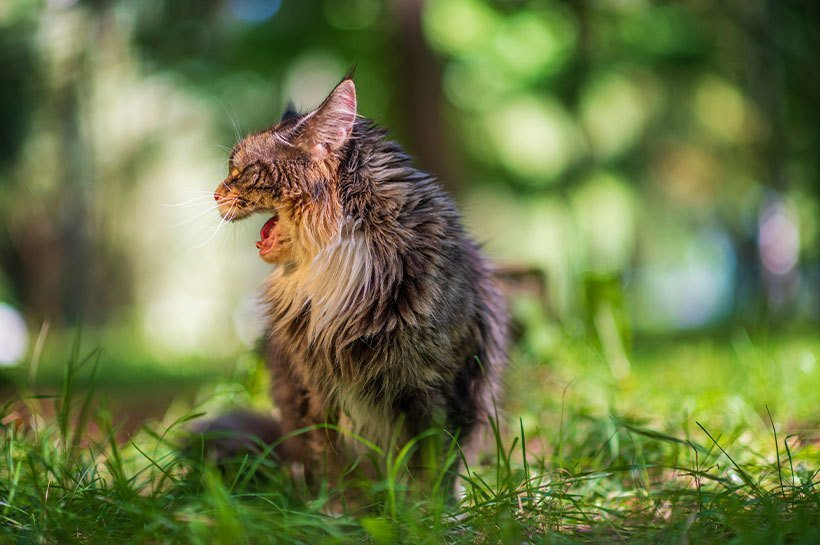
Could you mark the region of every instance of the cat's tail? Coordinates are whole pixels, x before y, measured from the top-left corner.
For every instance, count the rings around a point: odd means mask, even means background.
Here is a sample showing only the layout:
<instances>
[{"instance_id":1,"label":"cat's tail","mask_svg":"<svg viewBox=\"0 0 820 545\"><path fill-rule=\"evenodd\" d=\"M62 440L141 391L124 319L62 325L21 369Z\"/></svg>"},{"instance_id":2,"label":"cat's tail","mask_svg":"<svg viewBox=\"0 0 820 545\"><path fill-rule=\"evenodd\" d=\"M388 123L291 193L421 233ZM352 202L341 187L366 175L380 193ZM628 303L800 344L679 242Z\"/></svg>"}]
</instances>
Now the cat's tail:
<instances>
[{"instance_id":1,"label":"cat's tail","mask_svg":"<svg viewBox=\"0 0 820 545\"><path fill-rule=\"evenodd\" d=\"M235 460L246 454L257 455L268 455L281 462L292 462L295 458L295 453L287 441L282 441L283 435L281 423L271 416L244 410L237 410L212 419L200 422L193 426L186 446L183 450L190 456L205 458L220 464Z\"/></svg>"}]
</instances>

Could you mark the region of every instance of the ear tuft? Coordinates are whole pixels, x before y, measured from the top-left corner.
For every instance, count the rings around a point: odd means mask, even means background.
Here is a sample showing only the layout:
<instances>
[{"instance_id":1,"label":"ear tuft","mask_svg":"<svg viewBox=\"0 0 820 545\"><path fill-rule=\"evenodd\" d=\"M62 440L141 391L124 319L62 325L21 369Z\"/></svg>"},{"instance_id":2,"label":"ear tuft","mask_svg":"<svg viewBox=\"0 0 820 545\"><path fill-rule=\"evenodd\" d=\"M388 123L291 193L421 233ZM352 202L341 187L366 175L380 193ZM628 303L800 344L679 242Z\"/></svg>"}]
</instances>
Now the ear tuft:
<instances>
[{"instance_id":1,"label":"ear tuft","mask_svg":"<svg viewBox=\"0 0 820 545\"><path fill-rule=\"evenodd\" d=\"M305 117L303 132L299 139L303 148L316 155L316 151L323 148L327 152L335 151L343 147L350 137L357 114L357 102L355 86L352 79L343 79L325 100L320 107Z\"/></svg>"},{"instance_id":2,"label":"ear tuft","mask_svg":"<svg viewBox=\"0 0 820 545\"><path fill-rule=\"evenodd\" d=\"M300 116L300 115L296 109L294 104L292 100L289 100L286 105L285 109L279 122L297 118Z\"/></svg>"},{"instance_id":3,"label":"ear tuft","mask_svg":"<svg viewBox=\"0 0 820 545\"><path fill-rule=\"evenodd\" d=\"M342 79L342 81L347 80L353 80L354 78L357 67L357 63L355 63L350 66L345 74Z\"/></svg>"}]
</instances>

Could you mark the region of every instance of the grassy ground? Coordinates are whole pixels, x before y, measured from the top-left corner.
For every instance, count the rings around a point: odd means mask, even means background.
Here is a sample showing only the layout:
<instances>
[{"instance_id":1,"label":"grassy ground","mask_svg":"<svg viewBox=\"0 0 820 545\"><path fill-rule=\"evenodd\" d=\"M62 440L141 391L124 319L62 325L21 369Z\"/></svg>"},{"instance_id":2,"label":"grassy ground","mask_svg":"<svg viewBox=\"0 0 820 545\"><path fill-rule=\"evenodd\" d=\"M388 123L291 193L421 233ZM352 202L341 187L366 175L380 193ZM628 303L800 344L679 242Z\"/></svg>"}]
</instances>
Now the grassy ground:
<instances>
[{"instance_id":1,"label":"grassy ground","mask_svg":"<svg viewBox=\"0 0 820 545\"><path fill-rule=\"evenodd\" d=\"M742 330L722 337L659 342L637 341L628 357L540 324L527 329L515 352L494 443L482 463L465 471L465 497L456 505L447 505L439 493L423 494L401 470L407 451L373 452L392 470L381 482L348 482L343 487L359 487L366 506L341 510L338 499L350 496L335 488L308 495L264 457L239 460L244 470L220 472L201 462L180 457L174 447L186 422L200 411L219 411L226 405L263 405L267 378L254 358L245 357L233 379L199 389L199 395L168 404L163 415L125 433L116 412L117 396L98 392L77 385L94 383L91 374L106 375L106 359L73 351L59 391L45 396L34 395L23 383L0 409L0 543L572 543L820 543L820 495L818 491L820 379L820 338L807 336L753 339ZM146 405L155 401L155 393L143 390Z\"/></svg>"}]
</instances>

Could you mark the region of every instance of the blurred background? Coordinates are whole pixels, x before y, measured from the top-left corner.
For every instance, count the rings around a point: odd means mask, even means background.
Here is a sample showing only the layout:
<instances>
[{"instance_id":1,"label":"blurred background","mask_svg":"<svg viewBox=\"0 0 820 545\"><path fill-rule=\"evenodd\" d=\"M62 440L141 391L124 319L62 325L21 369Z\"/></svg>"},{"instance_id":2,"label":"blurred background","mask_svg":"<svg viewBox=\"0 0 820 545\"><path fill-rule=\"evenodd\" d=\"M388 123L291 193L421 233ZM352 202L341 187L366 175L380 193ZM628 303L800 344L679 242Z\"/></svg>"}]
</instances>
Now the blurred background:
<instances>
[{"instance_id":1,"label":"blurred background","mask_svg":"<svg viewBox=\"0 0 820 545\"><path fill-rule=\"evenodd\" d=\"M108 375L165 377L230 369L246 355L259 333L255 296L267 269L252 246L264 217L222 226L209 194L225 175L228 151L238 137L275 123L289 98L304 110L316 106L351 65L355 64L360 113L389 128L423 168L436 173L461 204L468 226L496 261L513 270L543 271L512 301L523 345L543 361L561 338L588 339L604 353L615 378L629 374L629 353L644 341L729 335L742 331L817 337L820 307L820 88L813 80L820 71L820 4L809 0L741 0L670 2L635 0L324 0L1 0L0 5L0 366L58 368L81 326L85 345L103 347ZM800 351L796 360L816 385L815 355Z\"/></svg>"}]
</instances>

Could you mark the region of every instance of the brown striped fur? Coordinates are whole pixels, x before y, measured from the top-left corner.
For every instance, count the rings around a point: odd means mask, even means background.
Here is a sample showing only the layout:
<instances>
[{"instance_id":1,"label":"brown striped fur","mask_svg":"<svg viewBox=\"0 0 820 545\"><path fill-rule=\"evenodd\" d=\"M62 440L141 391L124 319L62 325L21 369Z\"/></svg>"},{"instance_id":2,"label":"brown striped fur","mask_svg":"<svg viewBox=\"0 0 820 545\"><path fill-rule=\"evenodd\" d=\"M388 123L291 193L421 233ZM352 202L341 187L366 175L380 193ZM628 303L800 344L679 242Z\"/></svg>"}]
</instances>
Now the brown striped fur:
<instances>
[{"instance_id":1,"label":"brown striped fur","mask_svg":"<svg viewBox=\"0 0 820 545\"><path fill-rule=\"evenodd\" d=\"M274 377L273 397L280 412L280 433L288 433L308 425L329 422L387 448L435 426L446 428L467 451L473 447L479 429L492 414L500 376L506 361L507 318L503 298L493 280L489 264L464 230L454 202L431 176L413 167L410 158L374 124L356 116L356 97L353 79L345 78L318 109L305 115L288 113L278 125L240 141L231 153L230 176L216 189L222 217L233 221L257 212L277 213L280 237L273 253L264 259L276 264L265 285L264 300L268 315L266 355ZM290 439L292 456L312 469L331 454L337 462L347 447L325 431L315 431ZM262 430L247 429L243 432L268 437Z\"/></svg>"}]
</instances>

